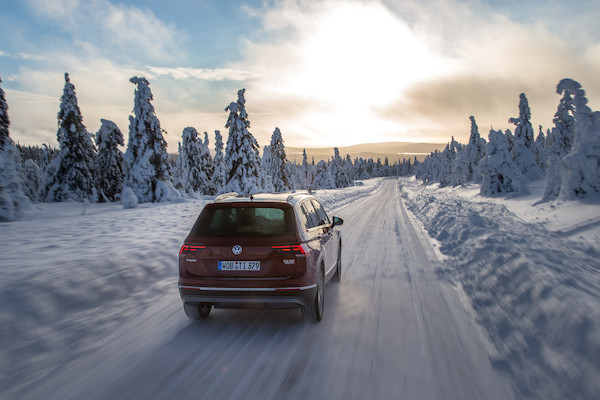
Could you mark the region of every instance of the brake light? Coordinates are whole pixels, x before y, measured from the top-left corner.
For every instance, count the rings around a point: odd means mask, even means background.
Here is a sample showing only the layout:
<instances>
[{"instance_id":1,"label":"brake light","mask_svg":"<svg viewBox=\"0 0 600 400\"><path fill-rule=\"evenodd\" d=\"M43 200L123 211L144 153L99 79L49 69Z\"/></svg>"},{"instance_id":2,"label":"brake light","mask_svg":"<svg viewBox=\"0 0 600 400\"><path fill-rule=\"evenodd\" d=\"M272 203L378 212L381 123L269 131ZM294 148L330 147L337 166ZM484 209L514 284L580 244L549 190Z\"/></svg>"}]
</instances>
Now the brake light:
<instances>
[{"instance_id":1,"label":"brake light","mask_svg":"<svg viewBox=\"0 0 600 400\"><path fill-rule=\"evenodd\" d=\"M184 244L181 248L180 250L180 254L190 252L195 252L201 249L205 249L207 247L204 245L188 245Z\"/></svg>"},{"instance_id":2,"label":"brake light","mask_svg":"<svg viewBox=\"0 0 600 400\"><path fill-rule=\"evenodd\" d=\"M272 246L273 249L281 251L284 253L292 253L297 255L300 254L306 254L306 251L302 245L303 244L294 244L292 245L276 245Z\"/></svg>"}]
</instances>

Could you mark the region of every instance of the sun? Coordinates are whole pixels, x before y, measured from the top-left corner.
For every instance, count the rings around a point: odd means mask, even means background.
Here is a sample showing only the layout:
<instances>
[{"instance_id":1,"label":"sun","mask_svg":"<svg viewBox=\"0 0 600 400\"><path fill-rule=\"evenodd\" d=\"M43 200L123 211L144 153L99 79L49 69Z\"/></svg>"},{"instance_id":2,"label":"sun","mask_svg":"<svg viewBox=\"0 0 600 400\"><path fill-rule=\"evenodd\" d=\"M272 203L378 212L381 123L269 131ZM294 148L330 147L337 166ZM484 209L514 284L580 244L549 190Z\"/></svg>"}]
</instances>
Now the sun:
<instances>
[{"instance_id":1,"label":"sun","mask_svg":"<svg viewBox=\"0 0 600 400\"><path fill-rule=\"evenodd\" d=\"M438 74L447 62L432 52L422 40L418 38L405 22L397 18L382 5L375 3L339 3L323 11L311 25L311 29L304 32L297 45L298 57L293 76L288 76L279 89L302 97L313 98L316 103L325 105L320 112L314 109L302 117L302 124L314 126L324 134L335 134L346 143L372 141L372 134L400 132L402 128L375 116L376 112L401 96L404 90L419 81Z\"/></svg>"}]
</instances>

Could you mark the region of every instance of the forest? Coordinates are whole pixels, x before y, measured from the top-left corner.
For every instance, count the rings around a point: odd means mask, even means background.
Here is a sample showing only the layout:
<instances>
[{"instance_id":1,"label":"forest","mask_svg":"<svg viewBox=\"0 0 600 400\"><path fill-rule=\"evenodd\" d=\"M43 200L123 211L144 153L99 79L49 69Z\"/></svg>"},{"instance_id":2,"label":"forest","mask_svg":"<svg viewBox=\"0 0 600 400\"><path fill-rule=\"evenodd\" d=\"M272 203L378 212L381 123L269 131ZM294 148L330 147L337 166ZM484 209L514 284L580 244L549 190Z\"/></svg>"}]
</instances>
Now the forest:
<instances>
[{"instance_id":1,"label":"forest","mask_svg":"<svg viewBox=\"0 0 600 400\"><path fill-rule=\"evenodd\" d=\"M59 108L57 137L59 148L24 146L14 143L9 134L10 119L4 91L0 88L0 220L9 221L21 217L31 202L121 202L125 208L135 207L138 203L173 201L188 197L211 196L226 192L249 193L326 189L348 187L373 177L414 175L425 184L437 183L440 187L479 184L483 196L515 196L528 193L528 182L545 179L546 187L541 202L557 199L578 199L600 192L600 113L590 110L582 85L571 79L563 79L557 86L556 92L562 96L553 119L554 126L544 133L541 125L535 137L527 96L523 93L519 96L518 115L508 120L515 125L514 132L489 130L488 141L481 137L475 118L471 116L471 132L468 145L459 144L453 137L444 150L431 153L422 163L415 158L392 163L387 160L344 157L336 147L330 160L309 161L304 150L302 164L292 163L287 159L282 132L275 127L269 144L261 148L250 131L250 120L246 110L244 89L238 90L237 99L226 106L228 135L225 143L220 131L214 131L214 147L211 152L208 132L201 135L195 127L183 129L177 157L170 157L159 120L152 104L153 97L148 80L142 77L131 77L130 82L135 85L133 115L129 116L128 142L124 153L124 134L113 121L102 119L99 131L93 134L85 128L74 85L66 72L65 84Z\"/></svg>"}]
</instances>

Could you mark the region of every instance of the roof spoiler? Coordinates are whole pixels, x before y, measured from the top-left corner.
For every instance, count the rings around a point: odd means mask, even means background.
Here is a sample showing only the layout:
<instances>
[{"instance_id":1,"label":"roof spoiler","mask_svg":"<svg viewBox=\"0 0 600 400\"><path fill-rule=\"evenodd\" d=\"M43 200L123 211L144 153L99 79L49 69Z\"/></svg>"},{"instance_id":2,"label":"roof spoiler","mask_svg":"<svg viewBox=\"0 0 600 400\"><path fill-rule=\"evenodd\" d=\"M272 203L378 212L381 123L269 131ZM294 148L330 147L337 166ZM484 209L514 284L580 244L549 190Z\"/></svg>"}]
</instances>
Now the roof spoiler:
<instances>
[{"instance_id":1,"label":"roof spoiler","mask_svg":"<svg viewBox=\"0 0 600 400\"><path fill-rule=\"evenodd\" d=\"M229 198L236 197L237 197L240 195L236 192L228 192L230 193L225 193L220 195L216 197L214 201L217 202L223 201Z\"/></svg>"},{"instance_id":2,"label":"roof spoiler","mask_svg":"<svg viewBox=\"0 0 600 400\"><path fill-rule=\"evenodd\" d=\"M298 191L300 192L295 192L289 195L286 200L288 202L294 198L295 196L302 195L309 195L310 193L306 191Z\"/></svg>"}]
</instances>

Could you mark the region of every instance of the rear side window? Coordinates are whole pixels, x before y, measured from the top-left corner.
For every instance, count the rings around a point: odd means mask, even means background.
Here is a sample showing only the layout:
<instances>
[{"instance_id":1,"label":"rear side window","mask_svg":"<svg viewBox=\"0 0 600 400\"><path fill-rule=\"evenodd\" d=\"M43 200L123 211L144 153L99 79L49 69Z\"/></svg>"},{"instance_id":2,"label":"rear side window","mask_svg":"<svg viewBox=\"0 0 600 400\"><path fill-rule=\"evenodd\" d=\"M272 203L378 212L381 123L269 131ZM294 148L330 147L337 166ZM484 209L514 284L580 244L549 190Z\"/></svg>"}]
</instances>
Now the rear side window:
<instances>
[{"instance_id":1,"label":"rear side window","mask_svg":"<svg viewBox=\"0 0 600 400\"><path fill-rule=\"evenodd\" d=\"M191 233L192 236L290 236L295 234L294 230L293 213L292 208L263 207L248 207L244 206L236 207L226 206L228 207L206 207L202 212L195 224Z\"/></svg>"},{"instance_id":2,"label":"rear side window","mask_svg":"<svg viewBox=\"0 0 600 400\"><path fill-rule=\"evenodd\" d=\"M317 217L319 221L319 225L329 225L330 221L326 213L319 202L314 199L310 200L312 201Z\"/></svg>"},{"instance_id":3,"label":"rear side window","mask_svg":"<svg viewBox=\"0 0 600 400\"><path fill-rule=\"evenodd\" d=\"M317 214L310 200L308 200L301 203L300 207L302 211L303 215L303 220L306 229L314 228L319 225L319 222Z\"/></svg>"}]
</instances>

